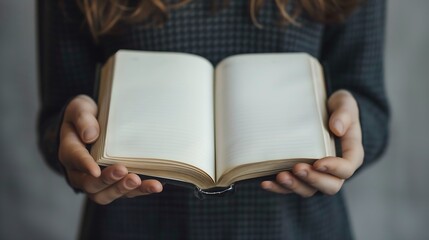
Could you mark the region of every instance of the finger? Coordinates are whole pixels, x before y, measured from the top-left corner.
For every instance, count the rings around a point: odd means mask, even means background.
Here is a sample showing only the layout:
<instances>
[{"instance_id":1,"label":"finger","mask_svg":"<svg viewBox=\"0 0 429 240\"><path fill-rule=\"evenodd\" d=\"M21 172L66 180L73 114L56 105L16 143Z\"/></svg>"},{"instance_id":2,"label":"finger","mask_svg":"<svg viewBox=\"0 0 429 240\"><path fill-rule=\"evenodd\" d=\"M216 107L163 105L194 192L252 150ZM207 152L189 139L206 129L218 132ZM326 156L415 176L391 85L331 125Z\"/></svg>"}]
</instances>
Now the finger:
<instances>
[{"instance_id":1,"label":"finger","mask_svg":"<svg viewBox=\"0 0 429 240\"><path fill-rule=\"evenodd\" d=\"M139 186L141 182L140 178L135 174L128 174L118 182L101 191L94 194L89 194L88 196L94 201L99 204L104 205L105 205L110 203L116 199L121 197Z\"/></svg>"},{"instance_id":2,"label":"finger","mask_svg":"<svg viewBox=\"0 0 429 240\"><path fill-rule=\"evenodd\" d=\"M305 164L298 164L294 166L293 171L294 175L298 177L302 181L312 187L323 193L330 195L336 194L341 188L344 182L344 180L326 173L321 173L312 169L311 165Z\"/></svg>"},{"instance_id":3,"label":"finger","mask_svg":"<svg viewBox=\"0 0 429 240\"><path fill-rule=\"evenodd\" d=\"M362 143L362 133L359 118L359 110L356 101L350 93L344 90L341 90L334 93L330 98L328 102L329 107L332 114L329 122L330 128L336 135L341 137L342 156L349 164L345 164L339 159L329 160L329 158L321 160L316 164L318 169L327 171L342 178L351 176L357 168L361 166L364 156L364 151ZM334 164L340 162L342 163L336 166L329 163ZM326 167L321 163L327 162Z\"/></svg>"},{"instance_id":4,"label":"finger","mask_svg":"<svg viewBox=\"0 0 429 240\"><path fill-rule=\"evenodd\" d=\"M163 191L163 186L159 181L155 180L144 180L138 188L131 191L125 195L125 197L132 198L137 196L146 195L154 193L159 193Z\"/></svg>"},{"instance_id":5,"label":"finger","mask_svg":"<svg viewBox=\"0 0 429 240\"><path fill-rule=\"evenodd\" d=\"M276 181L283 187L303 197L310 197L314 195L317 191L318 190L314 188L303 182L294 176L289 172L279 172L281 173L277 174Z\"/></svg>"},{"instance_id":6,"label":"finger","mask_svg":"<svg viewBox=\"0 0 429 240\"><path fill-rule=\"evenodd\" d=\"M89 97L85 95L79 95L70 102L66 109L64 120L67 122L72 123L78 133L80 138L83 142L88 143L94 142L97 138L99 134L99 125L96 118L97 110L97 106L93 100Z\"/></svg>"},{"instance_id":7,"label":"finger","mask_svg":"<svg viewBox=\"0 0 429 240\"><path fill-rule=\"evenodd\" d=\"M94 177L99 177L101 173L100 167L96 163L95 161L89 153L84 144L82 143L71 124L67 123L63 123L61 130L61 133L59 151L59 159L66 169L71 170L78 170L82 172L86 173Z\"/></svg>"},{"instance_id":8,"label":"finger","mask_svg":"<svg viewBox=\"0 0 429 240\"><path fill-rule=\"evenodd\" d=\"M343 89L344 90L340 90L336 91L329 97L328 102L328 109L331 113L332 112L339 108L343 106L352 107L357 107L357 103L355 99L352 94L348 91Z\"/></svg>"},{"instance_id":9,"label":"finger","mask_svg":"<svg viewBox=\"0 0 429 240\"><path fill-rule=\"evenodd\" d=\"M108 167L102 171L100 177L96 178L93 177L88 175L83 182L81 189L88 193L96 193L103 190L119 181L126 176L128 172L126 168L124 166L120 165L115 165Z\"/></svg>"},{"instance_id":10,"label":"finger","mask_svg":"<svg viewBox=\"0 0 429 240\"><path fill-rule=\"evenodd\" d=\"M292 191L283 187L279 184L275 182L271 181L264 181L261 183L261 187L266 190L269 191L281 194L287 194L292 193Z\"/></svg>"},{"instance_id":11,"label":"finger","mask_svg":"<svg viewBox=\"0 0 429 240\"><path fill-rule=\"evenodd\" d=\"M349 129L353 122L353 118L352 115L351 110L344 107L343 106L342 108L335 110L330 117L329 122L329 129L338 137L342 137L348 129Z\"/></svg>"},{"instance_id":12,"label":"finger","mask_svg":"<svg viewBox=\"0 0 429 240\"><path fill-rule=\"evenodd\" d=\"M331 114L329 121L329 128L335 135L339 137L343 136L350 127L352 125L359 121L358 107L356 102L352 95L347 91L343 90L339 90L330 97L328 101L328 107Z\"/></svg>"},{"instance_id":13,"label":"finger","mask_svg":"<svg viewBox=\"0 0 429 240\"><path fill-rule=\"evenodd\" d=\"M342 157L345 159L350 161L355 168L356 169L362 165L364 156L364 149L362 143L362 137L361 128L359 123L355 123L349 128L341 139L340 139L342 151Z\"/></svg>"},{"instance_id":14,"label":"finger","mask_svg":"<svg viewBox=\"0 0 429 240\"><path fill-rule=\"evenodd\" d=\"M317 170L318 172L330 174L341 179L348 179L354 174L358 167L353 162L343 158L335 157L327 157L316 161L313 165L313 169Z\"/></svg>"},{"instance_id":15,"label":"finger","mask_svg":"<svg viewBox=\"0 0 429 240\"><path fill-rule=\"evenodd\" d=\"M326 172L344 179L351 177L358 168L362 165L364 157L364 149L362 143L362 139L361 128L359 122L355 122L346 130L345 134L341 137L340 141L342 152L342 158L332 157L327 157L319 160L314 163L314 167L321 172Z\"/></svg>"}]
</instances>

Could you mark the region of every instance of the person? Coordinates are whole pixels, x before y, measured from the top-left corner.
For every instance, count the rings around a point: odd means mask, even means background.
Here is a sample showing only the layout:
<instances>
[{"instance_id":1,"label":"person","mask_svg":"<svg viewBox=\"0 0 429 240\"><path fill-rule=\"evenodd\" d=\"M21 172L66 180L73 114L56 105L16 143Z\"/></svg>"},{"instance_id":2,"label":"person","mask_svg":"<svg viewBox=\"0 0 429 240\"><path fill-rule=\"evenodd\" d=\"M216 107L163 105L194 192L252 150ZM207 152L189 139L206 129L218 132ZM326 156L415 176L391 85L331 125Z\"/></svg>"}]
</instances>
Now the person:
<instances>
[{"instance_id":1,"label":"person","mask_svg":"<svg viewBox=\"0 0 429 240\"><path fill-rule=\"evenodd\" d=\"M385 9L385 0L350 1L340 0L301 0L291 1L283 0L179 1L143 0L137 1L66 0L62 1L45 1L42 32L41 55L41 107L38 126L40 147L49 165L64 175L72 188L88 195L81 229L81 239L340 239L344 240L353 238L341 189L345 180L377 159L383 151L387 143L389 113L383 80L383 52ZM119 164L101 170L87 150L87 144L93 143L98 138L97 105L91 97L93 89L97 63L102 63L119 49L187 52L201 55L214 64L232 54L268 52L306 52L317 58L323 64L329 89L328 109L330 113L329 128L338 138L337 148L339 156L320 159L313 164L296 164L292 170L279 173L273 181L244 181L237 184L237 190L232 196L201 200L197 199L189 189L163 184L153 179L142 179Z\"/></svg>"}]
</instances>

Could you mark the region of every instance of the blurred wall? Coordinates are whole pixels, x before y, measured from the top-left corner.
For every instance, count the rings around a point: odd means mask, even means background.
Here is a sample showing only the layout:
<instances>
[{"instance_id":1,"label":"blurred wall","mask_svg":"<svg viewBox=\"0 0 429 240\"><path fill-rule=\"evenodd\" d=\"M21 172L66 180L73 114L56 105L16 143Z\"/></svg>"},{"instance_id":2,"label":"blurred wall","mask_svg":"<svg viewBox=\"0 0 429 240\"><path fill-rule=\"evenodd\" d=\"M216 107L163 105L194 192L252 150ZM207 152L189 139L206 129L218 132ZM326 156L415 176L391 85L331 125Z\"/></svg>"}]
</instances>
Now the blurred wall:
<instances>
[{"instance_id":1,"label":"blurred wall","mask_svg":"<svg viewBox=\"0 0 429 240\"><path fill-rule=\"evenodd\" d=\"M82 196L78 196L66 185L65 181L48 168L41 158L36 145L36 117L38 106L38 97L36 77L35 0L0 0L0 164L1 168L0 179L0 239L43 239L47 240L68 239L76 239Z\"/></svg>"},{"instance_id":2,"label":"blurred wall","mask_svg":"<svg viewBox=\"0 0 429 240\"><path fill-rule=\"evenodd\" d=\"M429 239L428 225L429 221L429 157L428 153L429 145L429 17L429 0L388 0L388 16L386 40L386 84L392 110L392 115L390 145L387 152L379 162L351 180L346 188L348 203L357 238L362 240L371 239Z\"/></svg>"},{"instance_id":3,"label":"blurred wall","mask_svg":"<svg viewBox=\"0 0 429 240\"><path fill-rule=\"evenodd\" d=\"M357 240L382 239L429 239L426 225L429 221L429 178L427 172L429 168L429 158L427 154L429 131L427 123L429 119L429 59L429 18L426 12L429 10L429 0L391 0L389 5L386 50L386 81L393 111L391 142L390 147L381 161L349 182L346 187L346 193ZM0 0L0 161L2 168L0 176L0 239L76 239L81 208L82 196L77 196L68 188L63 179L56 175L44 164L36 147L35 122L38 105L36 74L35 30L35 19L34 0Z\"/></svg>"}]
</instances>

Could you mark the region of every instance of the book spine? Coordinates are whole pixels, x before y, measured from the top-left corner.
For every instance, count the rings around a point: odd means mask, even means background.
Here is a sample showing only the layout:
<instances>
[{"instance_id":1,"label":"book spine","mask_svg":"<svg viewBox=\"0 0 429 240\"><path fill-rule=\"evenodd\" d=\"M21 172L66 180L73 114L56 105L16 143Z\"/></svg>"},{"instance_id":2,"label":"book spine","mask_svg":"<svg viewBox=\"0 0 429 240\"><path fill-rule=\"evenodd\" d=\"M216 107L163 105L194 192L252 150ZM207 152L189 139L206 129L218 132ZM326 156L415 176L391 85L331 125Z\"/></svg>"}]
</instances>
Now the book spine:
<instances>
[{"instance_id":1,"label":"book spine","mask_svg":"<svg viewBox=\"0 0 429 240\"><path fill-rule=\"evenodd\" d=\"M202 199L204 199L216 197L225 197L225 196L233 194L235 191L235 185L233 184L229 185L231 186L225 187L217 187L209 189L200 189L202 188L195 187L194 194L197 198Z\"/></svg>"}]
</instances>

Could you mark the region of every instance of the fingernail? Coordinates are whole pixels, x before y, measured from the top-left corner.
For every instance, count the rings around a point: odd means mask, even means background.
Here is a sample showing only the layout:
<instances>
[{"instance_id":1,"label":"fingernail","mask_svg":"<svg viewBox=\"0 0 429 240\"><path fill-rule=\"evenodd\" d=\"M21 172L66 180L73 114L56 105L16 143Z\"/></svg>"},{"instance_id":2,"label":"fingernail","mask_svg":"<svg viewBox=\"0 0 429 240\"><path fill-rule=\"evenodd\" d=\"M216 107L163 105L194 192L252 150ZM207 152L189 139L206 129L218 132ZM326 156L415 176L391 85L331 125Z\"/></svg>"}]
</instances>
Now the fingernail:
<instances>
[{"instance_id":1,"label":"fingernail","mask_svg":"<svg viewBox=\"0 0 429 240\"><path fill-rule=\"evenodd\" d=\"M322 172L326 172L327 171L327 167L323 166L322 166L318 168L317 167L317 171Z\"/></svg>"},{"instance_id":2,"label":"fingernail","mask_svg":"<svg viewBox=\"0 0 429 240\"><path fill-rule=\"evenodd\" d=\"M343 125L341 121L340 120L336 120L334 123L334 127L341 135L343 132Z\"/></svg>"},{"instance_id":3,"label":"fingernail","mask_svg":"<svg viewBox=\"0 0 429 240\"><path fill-rule=\"evenodd\" d=\"M120 178L124 176L123 170L122 172L120 169L115 169L112 174L113 174L114 178Z\"/></svg>"},{"instance_id":4,"label":"fingernail","mask_svg":"<svg viewBox=\"0 0 429 240\"><path fill-rule=\"evenodd\" d=\"M137 187L137 183L133 180L132 179L128 179L126 182L126 184L129 188L133 188Z\"/></svg>"},{"instance_id":5,"label":"fingernail","mask_svg":"<svg viewBox=\"0 0 429 240\"><path fill-rule=\"evenodd\" d=\"M307 177L308 173L306 172L308 171L303 170L299 171L296 173L294 174L296 175L303 178Z\"/></svg>"},{"instance_id":6,"label":"fingernail","mask_svg":"<svg viewBox=\"0 0 429 240\"><path fill-rule=\"evenodd\" d=\"M287 179L284 181L280 183L286 186L291 186L292 184L292 180L288 179Z\"/></svg>"},{"instance_id":7,"label":"fingernail","mask_svg":"<svg viewBox=\"0 0 429 240\"><path fill-rule=\"evenodd\" d=\"M97 136L97 131L95 127L91 127L87 129L84 132L84 138L86 141L90 141L96 138Z\"/></svg>"},{"instance_id":8,"label":"fingernail","mask_svg":"<svg viewBox=\"0 0 429 240\"><path fill-rule=\"evenodd\" d=\"M156 187L149 187L148 189L147 187L147 192L150 193L156 193L157 191Z\"/></svg>"}]
</instances>

